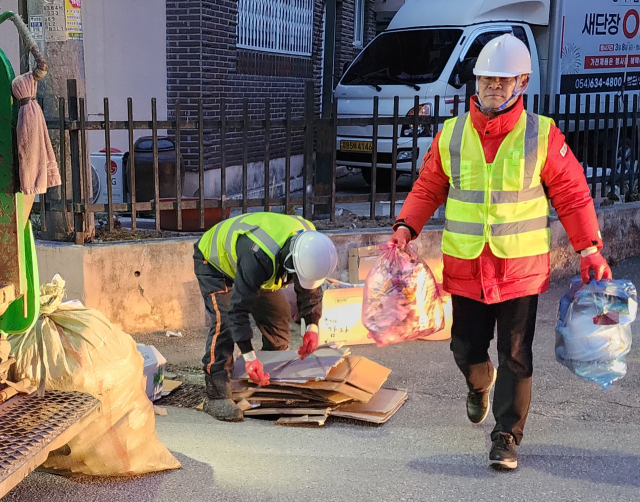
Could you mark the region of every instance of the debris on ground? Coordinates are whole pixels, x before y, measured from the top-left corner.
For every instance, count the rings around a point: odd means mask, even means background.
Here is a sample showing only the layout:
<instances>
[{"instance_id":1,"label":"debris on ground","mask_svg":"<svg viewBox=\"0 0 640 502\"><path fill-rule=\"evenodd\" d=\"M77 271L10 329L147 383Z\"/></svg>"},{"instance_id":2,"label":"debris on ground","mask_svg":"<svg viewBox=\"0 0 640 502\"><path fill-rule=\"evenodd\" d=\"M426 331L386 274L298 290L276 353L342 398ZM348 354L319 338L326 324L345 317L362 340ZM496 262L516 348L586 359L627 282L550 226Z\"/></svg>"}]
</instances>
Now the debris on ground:
<instances>
[{"instance_id":1,"label":"debris on ground","mask_svg":"<svg viewBox=\"0 0 640 502\"><path fill-rule=\"evenodd\" d=\"M379 424L385 423L393 416L407 399L407 390L382 388L392 370L363 357L351 355L348 348L323 347L302 361L295 351L256 352L258 359L262 362L265 373L269 373L271 384L265 387L259 387L249 380L245 370L244 360L240 357L235 362L232 384L232 398L243 410L245 417L278 417L275 423L281 425L322 426L330 415Z\"/></svg>"},{"instance_id":2,"label":"debris on ground","mask_svg":"<svg viewBox=\"0 0 640 502\"><path fill-rule=\"evenodd\" d=\"M168 406L173 406L183 408L189 408L196 409L203 403L206 396L205 386L201 384L183 383L168 395L160 398L155 404L165 407Z\"/></svg>"},{"instance_id":3,"label":"debris on ground","mask_svg":"<svg viewBox=\"0 0 640 502\"><path fill-rule=\"evenodd\" d=\"M154 414L158 416L167 416L168 414L167 410L166 409L156 405L153 406L154 412Z\"/></svg>"},{"instance_id":4,"label":"debris on ground","mask_svg":"<svg viewBox=\"0 0 640 502\"><path fill-rule=\"evenodd\" d=\"M39 469L47 472L67 476L130 476L180 468L180 464L157 437L153 406L143 387L143 358L139 355L133 338L113 325L97 310L86 308L79 302L62 303L66 293L64 280L57 274L51 282L40 287L40 316L35 328L10 338L11 347L16 359L14 373L20 380L27 379L39 383L47 392L54 391L86 393L101 401L101 407L82 430L67 443L71 453L49 456Z\"/></svg>"},{"instance_id":5,"label":"debris on ground","mask_svg":"<svg viewBox=\"0 0 640 502\"><path fill-rule=\"evenodd\" d=\"M171 394L175 389L179 388L182 384L182 382L168 379L164 378L163 385L161 395L161 397L165 397ZM167 376L167 373L165 373L165 377Z\"/></svg>"},{"instance_id":6,"label":"debris on ground","mask_svg":"<svg viewBox=\"0 0 640 502\"><path fill-rule=\"evenodd\" d=\"M144 361L143 366L143 387L148 397L152 402L157 400L162 396L164 377L164 369L167 362L163 355L159 352L155 346L138 343L136 345L138 351L142 356Z\"/></svg>"},{"instance_id":7,"label":"debris on ground","mask_svg":"<svg viewBox=\"0 0 640 502\"><path fill-rule=\"evenodd\" d=\"M170 338L173 337L182 338L183 336L182 332L176 332L168 330L165 335L165 336Z\"/></svg>"},{"instance_id":8,"label":"debris on ground","mask_svg":"<svg viewBox=\"0 0 640 502\"><path fill-rule=\"evenodd\" d=\"M341 209L337 212L334 223L329 220L331 219L315 220L313 222L317 230L353 229L364 228L390 228L394 225L396 218L392 218L388 216L377 216L372 220L369 215L360 215L347 209ZM426 225L444 225L444 218L431 218Z\"/></svg>"}]
</instances>

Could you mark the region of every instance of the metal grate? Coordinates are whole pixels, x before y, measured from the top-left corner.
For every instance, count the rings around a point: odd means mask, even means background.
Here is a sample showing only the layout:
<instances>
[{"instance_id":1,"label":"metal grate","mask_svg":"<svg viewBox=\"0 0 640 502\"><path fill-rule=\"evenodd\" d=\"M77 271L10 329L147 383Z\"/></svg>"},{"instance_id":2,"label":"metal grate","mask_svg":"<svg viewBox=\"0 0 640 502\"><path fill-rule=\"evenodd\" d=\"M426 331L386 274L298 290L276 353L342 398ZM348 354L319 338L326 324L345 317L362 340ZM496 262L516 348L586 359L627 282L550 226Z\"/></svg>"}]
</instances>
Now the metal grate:
<instances>
[{"instance_id":1,"label":"metal grate","mask_svg":"<svg viewBox=\"0 0 640 502\"><path fill-rule=\"evenodd\" d=\"M189 408L196 408L203 402L206 396L206 391L205 386L193 384L184 383L168 395L154 402L155 405L164 406L171 406Z\"/></svg>"},{"instance_id":2,"label":"metal grate","mask_svg":"<svg viewBox=\"0 0 640 502\"><path fill-rule=\"evenodd\" d=\"M312 55L314 0L239 0L238 5L237 40L237 47L272 52L307 56Z\"/></svg>"},{"instance_id":3,"label":"metal grate","mask_svg":"<svg viewBox=\"0 0 640 502\"><path fill-rule=\"evenodd\" d=\"M44 397L32 396L18 396L0 406L0 483L11 477L14 473L33 457L44 449L69 428L99 406L100 401L87 394L75 392L69 392L47 391Z\"/></svg>"}]
</instances>

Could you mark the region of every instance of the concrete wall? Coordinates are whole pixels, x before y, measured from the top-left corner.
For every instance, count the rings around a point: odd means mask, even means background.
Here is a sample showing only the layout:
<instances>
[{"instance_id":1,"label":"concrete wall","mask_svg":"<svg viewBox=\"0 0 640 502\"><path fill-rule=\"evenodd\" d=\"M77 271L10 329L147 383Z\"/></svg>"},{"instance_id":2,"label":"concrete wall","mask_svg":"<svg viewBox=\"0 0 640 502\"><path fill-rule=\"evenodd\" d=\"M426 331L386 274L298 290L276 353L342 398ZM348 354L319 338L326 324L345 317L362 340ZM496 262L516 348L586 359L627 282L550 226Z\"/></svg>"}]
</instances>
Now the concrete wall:
<instances>
[{"instance_id":1,"label":"concrete wall","mask_svg":"<svg viewBox=\"0 0 640 502\"><path fill-rule=\"evenodd\" d=\"M67 299L79 299L87 306L98 309L109 319L131 333L140 333L166 329L178 329L204 326L205 318L201 297L194 277L192 258L194 238L165 240L151 240L134 243L82 246L53 243L38 243L37 250L41 283L48 282L58 272L67 283Z\"/></svg>"},{"instance_id":2,"label":"concrete wall","mask_svg":"<svg viewBox=\"0 0 640 502\"><path fill-rule=\"evenodd\" d=\"M205 325L204 308L193 272L192 257L194 238L181 238L166 240L151 240L112 244L100 244L84 246L39 242L37 248L41 281L46 282L57 272L67 281L67 298L79 298L89 307L96 308L129 333L138 333L168 329L198 328ZM613 262L640 254L640 202L598 209L598 216L605 244L603 255ZM348 230L327 232L338 248L339 258L336 278L347 281L348 252L350 248L387 242L391 232L389 228L384 229ZM579 259L569 244L568 239L559 221L555 220L551 224L552 240L552 280L578 273ZM417 250L440 280L442 271L440 245L442 228L425 228L416 243Z\"/></svg>"}]
</instances>

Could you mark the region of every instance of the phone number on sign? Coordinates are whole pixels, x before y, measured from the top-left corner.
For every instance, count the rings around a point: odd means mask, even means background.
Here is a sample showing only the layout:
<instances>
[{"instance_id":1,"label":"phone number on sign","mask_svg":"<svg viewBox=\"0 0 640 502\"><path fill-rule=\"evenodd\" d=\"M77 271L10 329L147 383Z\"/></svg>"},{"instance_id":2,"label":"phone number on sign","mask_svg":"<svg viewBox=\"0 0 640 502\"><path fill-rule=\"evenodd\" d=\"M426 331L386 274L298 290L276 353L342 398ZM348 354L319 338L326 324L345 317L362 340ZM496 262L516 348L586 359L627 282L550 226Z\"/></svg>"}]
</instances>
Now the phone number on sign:
<instances>
[{"instance_id":1,"label":"phone number on sign","mask_svg":"<svg viewBox=\"0 0 640 502\"><path fill-rule=\"evenodd\" d=\"M575 89L598 89L604 87L610 88L611 87L617 87L621 86L623 81L623 77L610 77L606 78L598 77L593 78L577 78L575 81Z\"/></svg>"}]
</instances>

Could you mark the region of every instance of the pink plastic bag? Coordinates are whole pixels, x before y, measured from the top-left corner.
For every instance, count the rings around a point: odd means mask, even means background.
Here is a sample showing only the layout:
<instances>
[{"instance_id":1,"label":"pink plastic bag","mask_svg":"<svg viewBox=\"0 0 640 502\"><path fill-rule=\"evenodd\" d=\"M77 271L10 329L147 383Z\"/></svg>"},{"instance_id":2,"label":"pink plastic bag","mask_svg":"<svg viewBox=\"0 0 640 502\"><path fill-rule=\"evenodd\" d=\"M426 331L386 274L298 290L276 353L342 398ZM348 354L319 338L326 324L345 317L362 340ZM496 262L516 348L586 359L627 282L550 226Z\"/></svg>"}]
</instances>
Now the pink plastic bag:
<instances>
[{"instance_id":1,"label":"pink plastic bag","mask_svg":"<svg viewBox=\"0 0 640 502\"><path fill-rule=\"evenodd\" d=\"M445 324L444 310L436 281L430 269L409 245L402 252L394 245L386 244L378 247L382 253L370 271L365 281L362 316L363 325L369 330L369 336L380 346L413 340L430 335L443 329Z\"/></svg>"}]
</instances>

